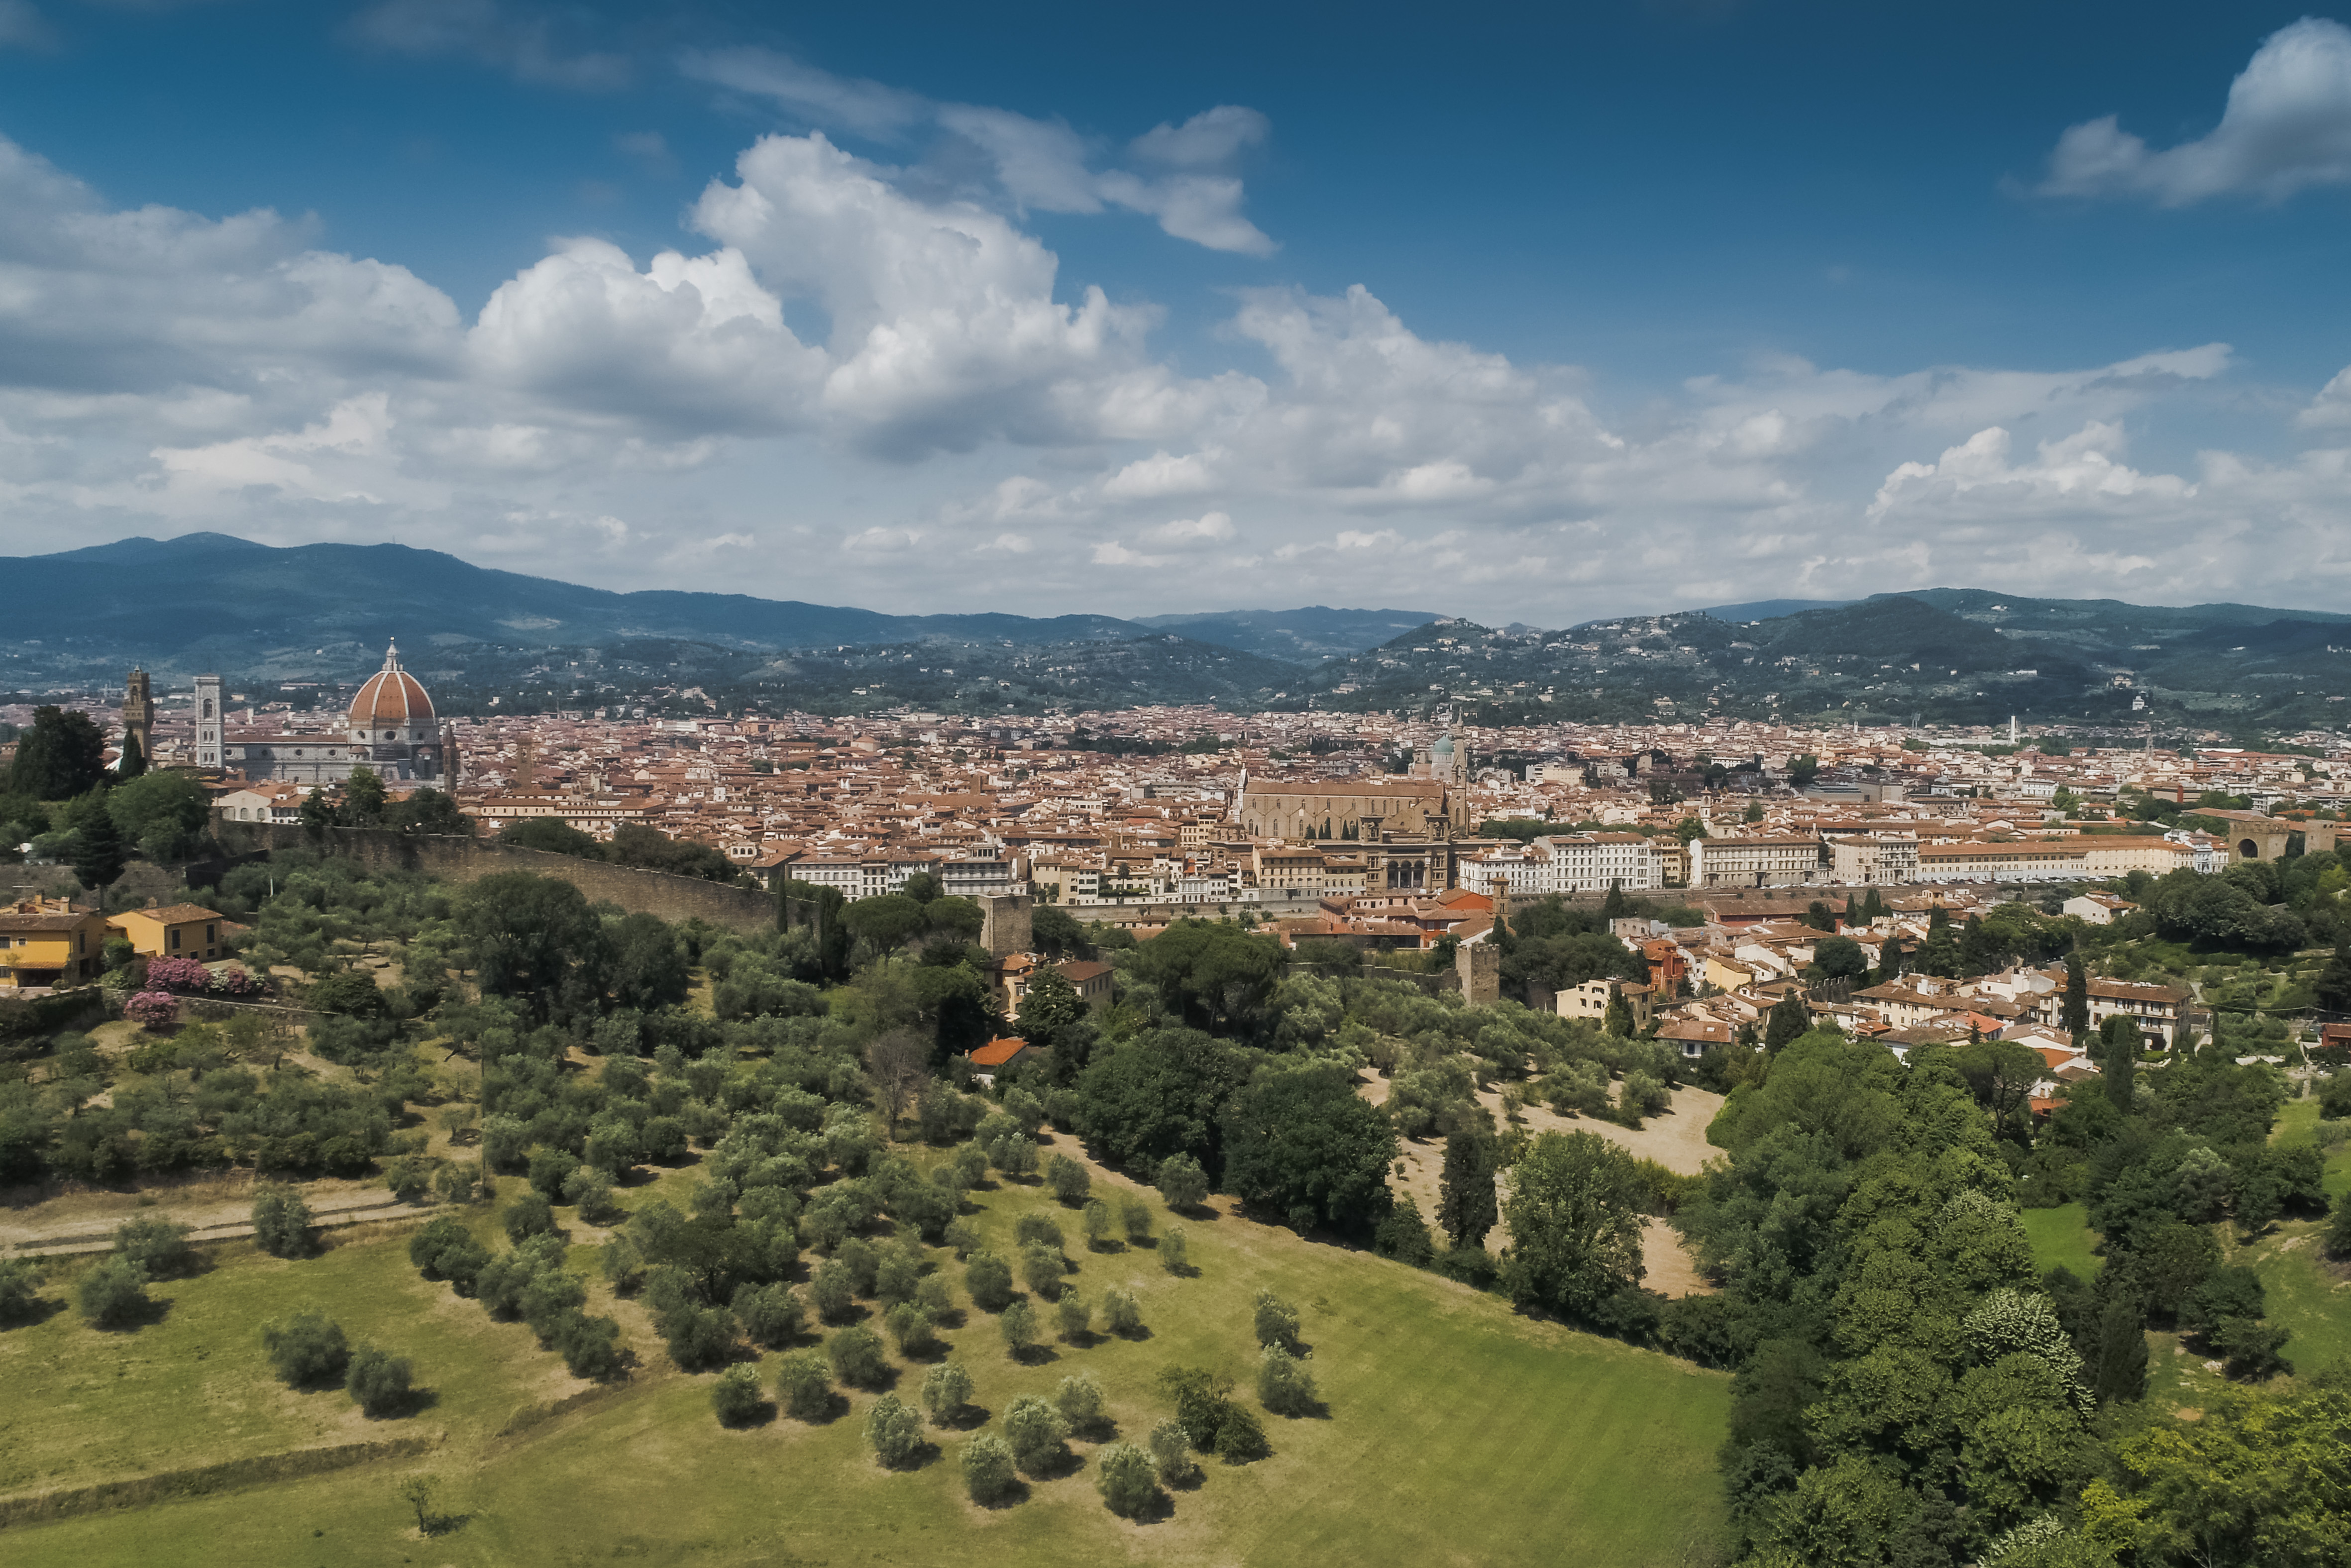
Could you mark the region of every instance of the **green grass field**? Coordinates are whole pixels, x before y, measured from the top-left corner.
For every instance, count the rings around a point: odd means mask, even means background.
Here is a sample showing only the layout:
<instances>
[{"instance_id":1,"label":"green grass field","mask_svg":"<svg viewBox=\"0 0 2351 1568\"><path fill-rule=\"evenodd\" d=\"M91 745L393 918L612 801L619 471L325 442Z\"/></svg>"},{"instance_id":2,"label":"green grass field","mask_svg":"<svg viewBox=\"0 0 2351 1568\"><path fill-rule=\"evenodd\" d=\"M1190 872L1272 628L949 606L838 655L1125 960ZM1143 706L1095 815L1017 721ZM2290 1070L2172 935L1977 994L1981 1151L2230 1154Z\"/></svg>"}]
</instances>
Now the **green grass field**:
<instances>
[{"instance_id":1,"label":"green grass field","mask_svg":"<svg viewBox=\"0 0 2351 1568\"><path fill-rule=\"evenodd\" d=\"M1169 1411L1151 1384L1169 1362L1215 1365L1249 1385L1251 1297L1268 1286L1299 1306L1329 1418L1267 1421L1273 1456L1239 1469L1207 1461L1206 1479L1154 1522L1125 1522L1101 1506L1091 1465L1031 1485L1026 1500L988 1511L966 1500L955 1458L964 1433L935 1433L940 1453L904 1473L881 1470L863 1446L864 1392L831 1423L721 1429L708 1407L709 1377L678 1374L632 1302L611 1303L598 1281L590 1311L613 1311L643 1362L628 1385L566 1414L509 1432L513 1414L584 1390L520 1323L502 1324L409 1268L402 1232L351 1236L319 1258L289 1264L227 1247L210 1273L160 1288L172 1305L162 1322L124 1335L93 1331L69 1312L0 1335L2 1492L19 1493L368 1437L445 1432L432 1457L5 1531L11 1568L148 1560L193 1565L566 1563L634 1559L664 1563L1679 1563L1714 1561L1722 1517L1712 1458L1725 1428L1729 1380L1672 1359L1515 1316L1501 1301L1441 1279L1223 1214L1186 1223L1196 1277L1168 1276L1150 1248L1087 1254L1075 1218L1034 1187L977 1192L978 1227L1007 1253L1017 1215L1036 1207L1061 1214L1083 1292L1132 1282L1150 1335L1061 1346L1041 1365L1011 1362L987 1313L945 1331L991 1415L1082 1368L1102 1382L1120 1436L1135 1441ZM350 1333L412 1356L438 1402L407 1421L366 1422L341 1393L292 1394L269 1379L257 1324L301 1301L316 1301ZM439 1476L460 1526L424 1541L395 1492L402 1477L421 1468ZM912 1402L920 1366L903 1370L898 1392ZM961 1269L936 1252L961 1301Z\"/></svg>"},{"instance_id":2,"label":"green grass field","mask_svg":"<svg viewBox=\"0 0 2351 1568\"><path fill-rule=\"evenodd\" d=\"M2093 1251L2101 1239L2087 1226L2085 1207L2080 1201L2052 1208L2031 1208L2020 1210L2022 1224L2032 1247L2035 1270L2042 1272L2062 1265L2085 1280L2095 1276L2104 1260Z\"/></svg>"}]
</instances>

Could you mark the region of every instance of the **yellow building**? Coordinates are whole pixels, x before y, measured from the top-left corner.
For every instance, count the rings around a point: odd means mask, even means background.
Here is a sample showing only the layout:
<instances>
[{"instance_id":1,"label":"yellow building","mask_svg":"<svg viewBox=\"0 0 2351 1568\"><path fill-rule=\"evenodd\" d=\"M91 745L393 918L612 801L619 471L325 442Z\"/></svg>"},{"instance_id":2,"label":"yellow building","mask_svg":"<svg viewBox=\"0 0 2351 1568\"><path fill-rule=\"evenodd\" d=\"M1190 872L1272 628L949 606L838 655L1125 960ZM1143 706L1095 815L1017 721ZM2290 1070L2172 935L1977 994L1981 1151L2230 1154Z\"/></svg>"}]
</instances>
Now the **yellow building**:
<instances>
[{"instance_id":1,"label":"yellow building","mask_svg":"<svg viewBox=\"0 0 2351 1568\"><path fill-rule=\"evenodd\" d=\"M87 980L98 976L107 928L104 917L94 912L74 910L68 901L29 898L0 909L0 984L9 988L47 987Z\"/></svg>"},{"instance_id":2,"label":"yellow building","mask_svg":"<svg viewBox=\"0 0 2351 1568\"><path fill-rule=\"evenodd\" d=\"M140 956L150 957L186 957L206 962L227 956L221 941L224 917L215 912L191 904L124 912L107 918L107 927L127 938Z\"/></svg>"}]
</instances>

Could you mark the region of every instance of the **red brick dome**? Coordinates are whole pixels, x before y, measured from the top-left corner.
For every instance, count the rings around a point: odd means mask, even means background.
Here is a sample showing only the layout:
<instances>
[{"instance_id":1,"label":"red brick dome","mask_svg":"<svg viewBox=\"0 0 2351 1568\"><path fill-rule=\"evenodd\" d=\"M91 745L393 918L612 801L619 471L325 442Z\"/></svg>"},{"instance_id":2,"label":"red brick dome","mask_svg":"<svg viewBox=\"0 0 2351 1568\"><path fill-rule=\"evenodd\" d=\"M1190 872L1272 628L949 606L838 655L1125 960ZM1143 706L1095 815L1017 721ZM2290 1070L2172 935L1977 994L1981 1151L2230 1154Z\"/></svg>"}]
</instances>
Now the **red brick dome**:
<instances>
[{"instance_id":1,"label":"red brick dome","mask_svg":"<svg viewBox=\"0 0 2351 1568\"><path fill-rule=\"evenodd\" d=\"M395 645L388 650L383 668L369 679L355 696L349 711L350 724L356 728L370 728L385 726L411 727L430 724L435 716L432 704L423 686L401 667Z\"/></svg>"}]
</instances>

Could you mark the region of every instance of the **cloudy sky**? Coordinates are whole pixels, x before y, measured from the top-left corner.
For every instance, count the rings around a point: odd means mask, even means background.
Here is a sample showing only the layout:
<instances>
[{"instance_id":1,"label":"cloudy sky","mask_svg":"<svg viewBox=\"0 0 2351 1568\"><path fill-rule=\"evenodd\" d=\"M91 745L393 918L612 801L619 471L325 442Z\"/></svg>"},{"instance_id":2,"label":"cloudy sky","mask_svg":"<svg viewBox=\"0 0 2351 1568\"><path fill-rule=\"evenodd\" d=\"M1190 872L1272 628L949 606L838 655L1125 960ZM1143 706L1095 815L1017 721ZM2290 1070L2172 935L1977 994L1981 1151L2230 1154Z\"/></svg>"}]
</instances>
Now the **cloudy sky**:
<instances>
[{"instance_id":1,"label":"cloudy sky","mask_svg":"<svg viewBox=\"0 0 2351 1568\"><path fill-rule=\"evenodd\" d=\"M2031 593L2345 608L2351 538L2351 8L2105 1L1930 7L1817 0L1630 0L1533 7L1196 3L1180 8L534 5L531 0L0 0L0 556L212 528L274 543L395 540L603 587L692 587L904 611L1163 612L1321 603L1394 606L1539 624L1769 596L1832 597L1948 583Z\"/></svg>"}]
</instances>

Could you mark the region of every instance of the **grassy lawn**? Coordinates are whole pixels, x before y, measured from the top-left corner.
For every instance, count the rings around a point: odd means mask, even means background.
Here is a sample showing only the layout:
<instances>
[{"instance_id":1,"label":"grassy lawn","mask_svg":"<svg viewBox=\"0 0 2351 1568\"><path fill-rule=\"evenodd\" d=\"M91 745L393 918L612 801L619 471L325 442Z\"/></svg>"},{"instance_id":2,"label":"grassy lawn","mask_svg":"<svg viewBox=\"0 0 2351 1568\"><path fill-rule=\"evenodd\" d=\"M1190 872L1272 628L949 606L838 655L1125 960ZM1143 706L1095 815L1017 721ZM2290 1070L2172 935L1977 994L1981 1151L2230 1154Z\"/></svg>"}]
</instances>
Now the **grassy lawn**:
<instances>
[{"instance_id":1,"label":"grassy lawn","mask_svg":"<svg viewBox=\"0 0 2351 1568\"><path fill-rule=\"evenodd\" d=\"M2065 1267L2083 1279L2094 1278L2104 1260L2092 1250L2099 1244L2099 1236L2087 1226L2085 1205L2076 1202L2052 1208L2028 1208L2020 1211L2022 1223L2032 1248L2035 1270L2041 1273L2058 1266Z\"/></svg>"},{"instance_id":2,"label":"grassy lawn","mask_svg":"<svg viewBox=\"0 0 2351 1568\"><path fill-rule=\"evenodd\" d=\"M2315 1097L2293 1101L2283 1107L2272 1135L2273 1143L2311 1143L2320 1118L2320 1103ZM2351 1192L2351 1142L2337 1145L2325 1155L2324 1186L2331 1202L2339 1202Z\"/></svg>"},{"instance_id":3,"label":"grassy lawn","mask_svg":"<svg viewBox=\"0 0 2351 1568\"><path fill-rule=\"evenodd\" d=\"M1168 1411L1151 1382L1169 1362L1214 1365L1250 1387L1250 1298L1269 1287L1300 1308L1328 1419L1266 1419L1273 1456L1240 1469L1207 1460L1206 1479L1151 1523L1113 1517L1093 1490L1092 1442L1075 1442L1080 1468L1031 1484L1025 1501L985 1511L966 1500L955 1458L965 1434L936 1431L938 1452L903 1474L879 1469L863 1446L864 1391L832 1422L721 1429L708 1408L709 1377L678 1374L631 1302L616 1311L643 1364L614 1395L509 1437L498 1435L513 1410L581 1388L520 1324L500 1324L410 1269L400 1234L354 1238L319 1259L288 1265L228 1248L211 1274L169 1286L171 1314L132 1335L100 1335L68 1313L0 1336L9 1492L407 1428L445 1429L448 1438L427 1462L464 1524L424 1543L394 1489L414 1464L374 1466L253 1490L7 1531L11 1568L142 1560L236 1564L577 1562L620 1557L669 1563L1604 1563L1625 1567L1712 1561L1722 1518L1712 1461L1728 1415L1729 1379L1666 1357L1515 1316L1502 1301L1432 1276L1220 1213L1185 1221L1196 1276L1167 1275L1150 1247L1088 1254L1076 1218L1037 1188L1004 1186L976 1193L976 1225L1007 1255L1018 1215L1043 1207L1061 1217L1082 1292L1129 1283L1140 1297L1148 1337L1059 1345L1042 1364L1014 1364L986 1312L944 1331L994 1426L1012 1399L1085 1369L1104 1386L1119 1437L1136 1441ZM366 1423L340 1394L284 1395L266 1375L253 1324L300 1299L316 1299L351 1331L412 1354L441 1403L407 1423ZM912 1402L922 1369L900 1362L899 1394ZM961 1268L935 1252L961 1301ZM598 1281L590 1311L612 1311Z\"/></svg>"}]
</instances>

